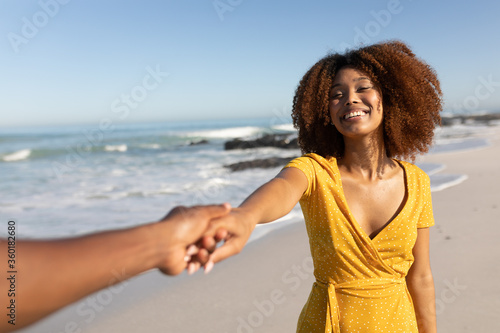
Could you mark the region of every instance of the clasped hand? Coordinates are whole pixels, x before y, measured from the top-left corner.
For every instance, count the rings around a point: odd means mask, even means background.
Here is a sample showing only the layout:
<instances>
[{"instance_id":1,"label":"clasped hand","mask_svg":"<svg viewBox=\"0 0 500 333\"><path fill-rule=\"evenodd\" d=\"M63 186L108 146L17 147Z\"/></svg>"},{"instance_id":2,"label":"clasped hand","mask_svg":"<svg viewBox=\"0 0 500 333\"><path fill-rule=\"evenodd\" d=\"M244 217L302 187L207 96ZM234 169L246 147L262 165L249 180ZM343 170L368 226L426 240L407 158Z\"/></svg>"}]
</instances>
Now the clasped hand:
<instances>
[{"instance_id":1,"label":"clasped hand","mask_svg":"<svg viewBox=\"0 0 500 333\"><path fill-rule=\"evenodd\" d=\"M161 261L158 267L163 273L170 275L177 275L185 269L191 274L204 267L206 273L210 272L216 263L240 252L246 243L253 229L246 223L244 214L237 208L232 208L226 203L221 205L217 205L186 207L176 207L158 223L169 230L165 230L167 245L161 256ZM162 237L160 232L158 237ZM160 242L166 240L162 238Z\"/></svg>"}]
</instances>

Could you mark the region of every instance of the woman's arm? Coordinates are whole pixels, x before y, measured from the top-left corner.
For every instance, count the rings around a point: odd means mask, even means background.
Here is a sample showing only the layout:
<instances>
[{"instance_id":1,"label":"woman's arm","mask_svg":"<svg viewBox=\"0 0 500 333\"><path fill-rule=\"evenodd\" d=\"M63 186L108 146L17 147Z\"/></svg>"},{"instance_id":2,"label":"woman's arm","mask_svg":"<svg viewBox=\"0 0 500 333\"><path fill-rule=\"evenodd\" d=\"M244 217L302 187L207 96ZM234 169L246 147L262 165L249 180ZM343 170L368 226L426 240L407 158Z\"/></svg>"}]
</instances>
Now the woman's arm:
<instances>
[{"instance_id":1,"label":"woman's arm","mask_svg":"<svg viewBox=\"0 0 500 333\"><path fill-rule=\"evenodd\" d=\"M257 224L271 222L289 213L297 203L307 188L308 184L307 178L303 172L296 168L291 167L284 169L273 179L260 187L254 192L237 208L232 209L231 213L226 216L221 218L216 227L226 229L229 235L225 238L225 244L214 251L211 257L211 261L217 262L238 253L242 250L251 234Z\"/></svg>"},{"instance_id":2,"label":"woman's arm","mask_svg":"<svg viewBox=\"0 0 500 333\"><path fill-rule=\"evenodd\" d=\"M433 333L437 332L436 321L435 292L433 278L431 270L429 254L429 228L419 228L416 242L413 250L414 262L410 269L406 278L409 291L412 297L416 315L419 332L424 333Z\"/></svg>"},{"instance_id":3,"label":"woman's arm","mask_svg":"<svg viewBox=\"0 0 500 333\"><path fill-rule=\"evenodd\" d=\"M289 213L297 203L307 188L308 182L306 177L303 172L296 168L286 168L280 172L277 176L270 181L259 188L246 199L237 209L247 215L248 219L247 221L253 225L265 223L273 221Z\"/></svg>"}]
</instances>

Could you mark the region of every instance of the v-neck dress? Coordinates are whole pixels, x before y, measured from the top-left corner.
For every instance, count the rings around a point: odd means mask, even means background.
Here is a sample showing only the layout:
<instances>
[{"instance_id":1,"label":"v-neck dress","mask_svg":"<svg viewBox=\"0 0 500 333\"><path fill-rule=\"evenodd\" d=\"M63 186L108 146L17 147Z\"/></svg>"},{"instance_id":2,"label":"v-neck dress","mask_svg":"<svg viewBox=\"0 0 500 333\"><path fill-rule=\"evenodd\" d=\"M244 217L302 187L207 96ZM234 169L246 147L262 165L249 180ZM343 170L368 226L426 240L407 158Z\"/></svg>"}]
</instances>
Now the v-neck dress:
<instances>
[{"instance_id":1,"label":"v-neck dress","mask_svg":"<svg viewBox=\"0 0 500 333\"><path fill-rule=\"evenodd\" d=\"M351 333L368 332L418 332L412 298L407 288L405 278L414 260L412 252L417 236L417 228L424 228L434 225L429 178L423 171L413 164L402 161L397 161L404 169L407 198L399 214L372 239L366 233L355 220L347 205L342 186L339 169L335 158L325 158L316 154L308 154L291 161L286 167L299 168L308 178L308 186L300 201L306 224L314 267L314 274L316 281L298 320L297 332L305 333L326 332L347 332Z\"/></svg>"}]
</instances>

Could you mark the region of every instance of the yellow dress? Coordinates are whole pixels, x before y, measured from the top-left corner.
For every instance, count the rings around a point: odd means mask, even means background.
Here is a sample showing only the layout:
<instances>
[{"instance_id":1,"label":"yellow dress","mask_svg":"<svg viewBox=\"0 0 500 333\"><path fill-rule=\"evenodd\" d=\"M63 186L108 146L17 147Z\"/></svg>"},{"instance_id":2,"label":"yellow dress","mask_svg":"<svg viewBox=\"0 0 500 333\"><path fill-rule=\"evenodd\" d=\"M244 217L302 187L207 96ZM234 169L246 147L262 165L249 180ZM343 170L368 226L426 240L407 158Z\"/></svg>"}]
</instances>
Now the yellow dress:
<instances>
[{"instance_id":1,"label":"yellow dress","mask_svg":"<svg viewBox=\"0 0 500 333\"><path fill-rule=\"evenodd\" d=\"M286 167L294 167L303 171L308 180L308 187L300 201L306 224L314 266L314 274L316 281L298 320L297 332L309 333L322 332L347 332L351 333L374 332L402 332L407 333L418 332L412 298L407 288L405 278L414 260L412 251L417 235L417 228L434 226L429 178L421 169L410 163L402 161L396 161L403 167L405 176L407 199L399 214L372 239L364 231L354 219L346 203L336 158L326 159L316 154L308 154L290 162Z\"/></svg>"}]
</instances>

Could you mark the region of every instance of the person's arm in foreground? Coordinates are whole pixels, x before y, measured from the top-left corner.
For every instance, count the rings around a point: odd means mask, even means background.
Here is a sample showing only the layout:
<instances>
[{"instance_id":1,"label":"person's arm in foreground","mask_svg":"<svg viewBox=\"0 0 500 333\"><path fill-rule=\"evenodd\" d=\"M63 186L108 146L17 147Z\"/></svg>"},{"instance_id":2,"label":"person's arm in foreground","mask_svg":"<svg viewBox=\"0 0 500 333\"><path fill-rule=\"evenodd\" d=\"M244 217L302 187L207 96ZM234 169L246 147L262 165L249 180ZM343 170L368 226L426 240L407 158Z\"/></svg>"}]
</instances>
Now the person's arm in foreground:
<instances>
[{"instance_id":1,"label":"person's arm in foreground","mask_svg":"<svg viewBox=\"0 0 500 333\"><path fill-rule=\"evenodd\" d=\"M436 321L435 292L433 278L431 270L429 254L429 228L419 228L416 242L413 250L414 262L410 269L406 278L409 291L412 297L416 315L419 332L424 333L433 333L437 332Z\"/></svg>"},{"instance_id":2,"label":"person's arm in foreground","mask_svg":"<svg viewBox=\"0 0 500 333\"><path fill-rule=\"evenodd\" d=\"M218 219L217 227L222 228L228 232L223 245L215 250L210 259L212 262L217 262L238 253L242 250L251 234L257 224L271 222L289 213L297 203L307 188L308 182L304 173L298 169L294 168L285 168L275 178L263 185L254 192L237 208L233 208L230 214L222 218Z\"/></svg>"},{"instance_id":3,"label":"person's arm in foreground","mask_svg":"<svg viewBox=\"0 0 500 333\"><path fill-rule=\"evenodd\" d=\"M221 205L190 207L177 207L159 222L122 230L104 232L76 238L47 241L16 241L16 267L17 273L15 301L17 311L15 325L9 324L7 315L0 322L0 332L6 332L23 327L47 315L56 310L100 289L110 286L150 269L157 268L167 275L175 275L181 273L187 266L185 257L194 254L187 251L188 247L199 240L206 231L211 220L226 215L230 210L230 205ZM6 306L11 303L7 294L9 280L2 278L0 284L1 290L0 300L5 312ZM0 243L0 253L7 254L7 243L3 239ZM7 256L0 264L3 272L7 272Z\"/></svg>"}]
</instances>

